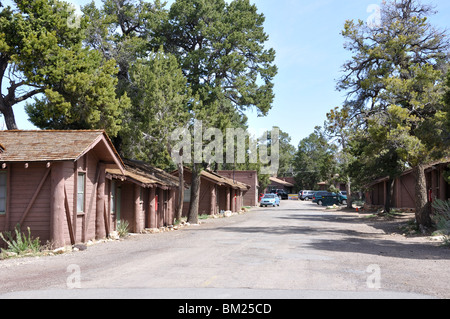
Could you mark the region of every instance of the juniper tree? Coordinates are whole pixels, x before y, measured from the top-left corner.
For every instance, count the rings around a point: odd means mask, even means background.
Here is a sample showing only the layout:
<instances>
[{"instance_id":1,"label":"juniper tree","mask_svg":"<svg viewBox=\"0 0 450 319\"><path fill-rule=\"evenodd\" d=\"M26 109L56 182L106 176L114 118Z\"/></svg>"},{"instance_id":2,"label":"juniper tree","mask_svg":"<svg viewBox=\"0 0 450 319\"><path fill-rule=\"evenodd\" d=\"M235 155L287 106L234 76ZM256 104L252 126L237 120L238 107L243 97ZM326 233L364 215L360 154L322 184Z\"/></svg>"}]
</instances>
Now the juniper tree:
<instances>
[{"instance_id":1,"label":"juniper tree","mask_svg":"<svg viewBox=\"0 0 450 319\"><path fill-rule=\"evenodd\" d=\"M430 208L427 202L427 195L424 166L430 159L438 157L442 150L441 146L434 140L437 135L436 116L442 108L443 68L447 61L448 39L444 31L437 30L428 20L428 16L433 14L433 8L413 0L393 0L383 3L381 11L381 21L379 25L368 25L362 21L347 20L342 34L347 41L344 47L353 53L353 57L343 67L344 75L338 83L338 89L348 91L348 97L350 117L354 119L358 118L362 129L369 133L371 124L378 123L378 128L390 128L383 136L388 144L395 145L399 159L409 164L414 169L416 197L416 220L419 225L426 227L431 224Z\"/></svg>"},{"instance_id":2,"label":"juniper tree","mask_svg":"<svg viewBox=\"0 0 450 319\"><path fill-rule=\"evenodd\" d=\"M264 47L269 37L264 32L264 15L257 12L257 5L251 5L248 0L237 0L227 3L223 0L177 0L172 5L169 11L167 20L155 32L154 43L164 46L164 50L177 56L179 63L193 94L199 102L191 104L191 119L205 121L204 126L223 128L236 111L241 112L248 108L255 107L261 115L266 115L270 108L274 98L272 81L278 69L274 66L275 50ZM198 219L199 189L200 175L204 165L194 162L193 167L191 206L188 218L190 222L197 223ZM232 108L228 107L224 100L231 101Z\"/></svg>"},{"instance_id":3,"label":"juniper tree","mask_svg":"<svg viewBox=\"0 0 450 319\"><path fill-rule=\"evenodd\" d=\"M0 13L0 85L2 92L0 99L0 111L3 115L8 129L17 129L13 107L21 102L28 101L27 110L34 124L42 128L104 128L112 135L116 134L120 123L120 109L128 105L126 97L121 101L114 96L115 82L111 79L117 71L111 63L102 59L96 52L82 46L85 24L85 19L74 20L74 8L63 2L55 0L15 1L15 7L4 7Z\"/></svg>"},{"instance_id":4,"label":"juniper tree","mask_svg":"<svg viewBox=\"0 0 450 319\"><path fill-rule=\"evenodd\" d=\"M121 132L122 144L122 151L126 157L141 160L163 169L173 169L174 162L172 156L173 142L171 138L174 131L179 128L187 127L189 118L188 105L192 100L188 86L175 57L161 49L144 59L138 59L130 69L130 88L134 93L132 97L132 107L127 111L124 127ZM180 220L183 207L184 184L183 175L183 163L180 161L176 163L180 174L179 197L175 219Z\"/></svg>"}]
</instances>

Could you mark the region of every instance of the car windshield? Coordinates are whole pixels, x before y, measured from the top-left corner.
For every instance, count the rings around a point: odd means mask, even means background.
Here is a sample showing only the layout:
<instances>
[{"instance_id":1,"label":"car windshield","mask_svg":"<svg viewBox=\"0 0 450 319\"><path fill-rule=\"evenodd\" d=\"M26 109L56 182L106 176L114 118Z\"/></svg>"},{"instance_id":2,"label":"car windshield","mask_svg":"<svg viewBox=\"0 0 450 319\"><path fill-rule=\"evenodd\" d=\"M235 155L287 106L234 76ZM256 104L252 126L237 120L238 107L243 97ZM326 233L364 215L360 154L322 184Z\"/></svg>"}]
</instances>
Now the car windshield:
<instances>
[{"instance_id":1,"label":"car windshield","mask_svg":"<svg viewBox=\"0 0 450 319\"><path fill-rule=\"evenodd\" d=\"M267 194L263 197L266 198L274 198L277 196L272 194L271 194Z\"/></svg>"}]
</instances>

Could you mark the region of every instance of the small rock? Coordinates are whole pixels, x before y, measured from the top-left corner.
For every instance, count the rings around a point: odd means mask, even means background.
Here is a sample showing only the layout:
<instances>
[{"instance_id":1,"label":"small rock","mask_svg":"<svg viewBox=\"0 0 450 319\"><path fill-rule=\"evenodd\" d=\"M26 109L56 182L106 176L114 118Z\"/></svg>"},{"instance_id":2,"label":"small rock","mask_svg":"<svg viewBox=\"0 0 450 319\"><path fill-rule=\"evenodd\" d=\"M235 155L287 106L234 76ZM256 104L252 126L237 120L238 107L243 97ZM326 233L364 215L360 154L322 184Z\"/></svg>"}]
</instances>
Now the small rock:
<instances>
[{"instance_id":1,"label":"small rock","mask_svg":"<svg viewBox=\"0 0 450 319\"><path fill-rule=\"evenodd\" d=\"M83 244L77 244L73 246L73 250L76 251L82 251L87 250L87 246Z\"/></svg>"},{"instance_id":2,"label":"small rock","mask_svg":"<svg viewBox=\"0 0 450 319\"><path fill-rule=\"evenodd\" d=\"M52 252L55 254L62 254L66 252L66 251L65 247L59 247L61 248L54 249Z\"/></svg>"},{"instance_id":3,"label":"small rock","mask_svg":"<svg viewBox=\"0 0 450 319\"><path fill-rule=\"evenodd\" d=\"M117 231L113 231L109 234L109 238L113 239L114 240L119 240L120 238L119 233Z\"/></svg>"}]
</instances>

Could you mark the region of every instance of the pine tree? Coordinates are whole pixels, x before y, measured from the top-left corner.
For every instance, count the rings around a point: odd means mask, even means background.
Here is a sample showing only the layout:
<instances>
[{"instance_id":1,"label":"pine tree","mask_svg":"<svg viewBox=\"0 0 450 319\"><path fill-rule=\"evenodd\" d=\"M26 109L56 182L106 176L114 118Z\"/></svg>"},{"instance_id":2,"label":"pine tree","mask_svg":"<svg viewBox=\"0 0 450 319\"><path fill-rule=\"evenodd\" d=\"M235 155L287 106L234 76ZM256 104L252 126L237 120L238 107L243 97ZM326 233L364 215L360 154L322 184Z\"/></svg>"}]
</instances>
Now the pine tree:
<instances>
[{"instance_id":1,"label":"pine tree","mask_svg":"<svg viewBox=\"0 0 450 319\"><path fill-rule=\"evenodd\" d=\"M427 195L424 166L430 159L437 158L442 154L442 143L437 143L435 138L438 134L437 116L442 108L443 66L446 62L446 52L449 46L448 39L444 31L439 31L429 23L428 18L433 12L432 8L412 0L392 0L384 3L382 7L382 18L379 26L369 26L363 21L347 21L342 35L346 38L346 48L353 53L353 58L344 65L344 74L337 87L348 92L348 102L350 117L357 120L361 128L373 136L386 138L384 142L378 145L394 145L398 158L413 167L416 183L416 222L424 228L431 225L430 209L427 199ZM385 127L390 129L382 134L376 129L384 131Z\"/></svg>"},{"instance_id":2,"label":"pine tree","mask_svg":"<svg viewBox=\"0 0 450 319\"><path fill-rule=\"evenodd\" d=\"M190 114L192 120L204 121L203 127L225 128L235 114L251 107L255 107L261 115L267 115L273 101L273 78L278 71L273 63L275 56L274 50L264 48L268 37L264 32L264 16L258 13L255 5L251 5L248 0L235 0L228 4L223 0L176 0L170 8L167 21L155 30L154 44L163 45L165 51L174 54L177 58L194 96L198 102L191 104ZM192 190L190 211L188 218L190 222L197 223L200 185L200 176L204 164L194 163L192 169ZM225 101L231 102L232 108Z\"/></svg>"},{"instance_id":3,"label":"pine tree","mask_svg":"<svg viewBox=\"0 0 450 319\"><path fill-rule=\"evenodd\" d=\"M111 79L116 71L110 63L101 59L99 55L82 46L86 21L82 19L73 24L74 9L64 2L53 0L15 1L16 8L6 7L0 12L0 77L1 91L6 80L10 80L5 95L2 91L0 99L0 110L4 116L8 129L18 129L14 116L13 107L21 102L28 101L27 111L35 125L44 128L71 128L80 126L80 128L103 128L113 135L117 133L117 127L120 123L119 110L128 105L126 97L121 101L111 94L115 84ZM34 104L29 101L34 97Z\"/></svg>"}]
</instances>

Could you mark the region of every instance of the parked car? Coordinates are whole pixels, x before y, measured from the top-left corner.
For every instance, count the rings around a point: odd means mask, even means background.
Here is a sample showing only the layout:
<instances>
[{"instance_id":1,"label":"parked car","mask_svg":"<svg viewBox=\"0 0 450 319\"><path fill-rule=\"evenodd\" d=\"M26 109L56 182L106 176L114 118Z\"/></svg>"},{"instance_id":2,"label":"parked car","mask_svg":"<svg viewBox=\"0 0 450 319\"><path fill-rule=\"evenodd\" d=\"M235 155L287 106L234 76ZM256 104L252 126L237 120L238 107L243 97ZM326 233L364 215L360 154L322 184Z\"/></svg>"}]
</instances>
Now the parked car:
<instances>
[{"instance_id":1,"label":"parked car","mask_svg":"<svg viewBox=\"0 0 450 319\"><path fill-rule=\"evenodd\" d=\"M299 199L302 200L308 200L312 199L315 193L315 191L307 190L303 190L299 192Z\"/></svg>"},{"instance_id":2,"label":"parked car","mask_svg":"<svg viewBox=\"0 0 450 319\"><path fill-rule=\"evenodd\" d=\"M264 196L264 194L262 193L260 193L258 198L258 202L261 202L261 200Z\"/></svg>"},{"instance_id":3,"label":"parked car","mask_svg":"<svg viewBox=\"0 0 450 319\"><path fill-rule=\"evenodd\" d=\"M323 196L337 196L338 202L339 204L346 205L347 203L347 196L342 194L343 193L338 193L338 194L325 191L319 191L314 194L312 202L315 203L317 203L319 206L323 204Z\"/></svg>"},{"instance_id":4,"label":"parked car","mask_svg":"<svg viewBox=\"0 0 450 319\"><path fill-rule=\"evenodd\" d=\"M285 198L287 201L288 197L288 193L283 189L275 189L277 190L272 190L271 193L274 194L278 195L280 198L284 200Z\"/></svg>"},{"instance_id":5,"label":"parked car","mask_svg":"<svg viewBox=\"0 0 450 319\"><path fill-rule=\"evenodd\" d=\"M260 207L266 206L264 207L270 206L274 206L272 207L279 206L280 206L280 199L278 195L276 194L265 194L262 198L260 203Z\"/></svg>"},{"instance_id":6,"label":"parked car","mask_svg":"<svg viewBox=\"0 0 450 319\"><path fill-rule=\"evenodd\" d=\"M313 203L317 203L317 204L321 205L322 203L322 197L324 196L328 196L332 194L332 193L325 191L318 191L314 193L312 200ZM320 201L321 201L320 204L317 202Z\"/></svg>"}]
</instances>

